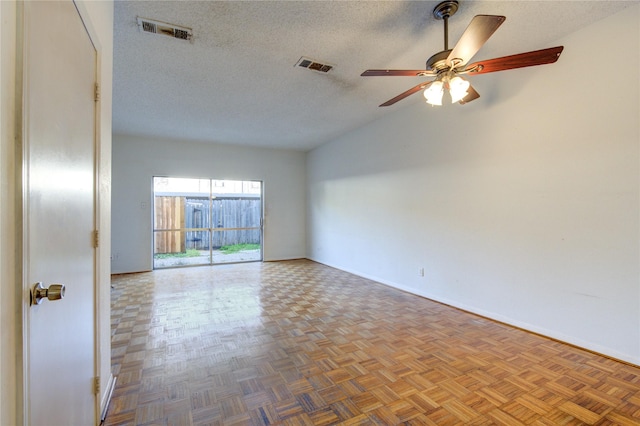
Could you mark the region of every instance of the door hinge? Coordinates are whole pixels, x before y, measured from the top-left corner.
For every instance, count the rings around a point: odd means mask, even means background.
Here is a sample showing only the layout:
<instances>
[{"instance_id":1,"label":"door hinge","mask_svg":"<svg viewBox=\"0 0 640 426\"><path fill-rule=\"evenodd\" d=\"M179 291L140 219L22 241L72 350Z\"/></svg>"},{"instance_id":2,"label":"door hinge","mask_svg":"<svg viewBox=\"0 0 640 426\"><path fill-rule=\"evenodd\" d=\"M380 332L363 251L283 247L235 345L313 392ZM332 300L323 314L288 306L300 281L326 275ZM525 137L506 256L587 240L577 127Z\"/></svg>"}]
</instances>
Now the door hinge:
<instances>
[{"instance_id":1,"label":"door hinge","mask_svg":"<svg viewBox=\"0 0 640 426\"><path fill-rule=\"evenodd\" d=\"M95 86L94 97L94 101L96 101L96 102L100 100L100 87L98 83L96 83Z\"/></svg>"},{"instance_id":2,"label":"door hinge","mask_svg":"<svg viewBox=\"0 0 640 426\"><path fill-rule=\"evenodd\" d=\"M100 392L100 377L98 376L96 377L94 377L94 392L95 394L99 394Z\"/></svg>"},{"instance_id":3,"label":"door hinge","mask_svg":"<svg viewBox=\"0 0 640 426\"><path fill-rule=\"evenodd\" d=\"M94 248L98 248L99 246L99 232L100 231L97 230L93 231L93 244Z\"/></svg>"}]
</instances>

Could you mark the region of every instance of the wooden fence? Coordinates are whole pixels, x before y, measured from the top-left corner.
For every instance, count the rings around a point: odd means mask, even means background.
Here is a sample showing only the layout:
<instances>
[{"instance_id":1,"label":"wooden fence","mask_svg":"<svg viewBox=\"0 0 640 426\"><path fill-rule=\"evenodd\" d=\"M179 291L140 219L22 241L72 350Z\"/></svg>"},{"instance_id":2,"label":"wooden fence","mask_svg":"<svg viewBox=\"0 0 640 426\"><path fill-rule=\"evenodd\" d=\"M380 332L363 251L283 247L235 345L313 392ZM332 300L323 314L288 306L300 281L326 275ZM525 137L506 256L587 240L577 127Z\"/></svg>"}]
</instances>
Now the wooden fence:
<instances>
[{"instance_id":1,"label":"wooden fence","mask_svg":"<svg viewBox=\"0 0 640 426\"><path fill-rule=\"evenodd\" d=\"M156 196L156 220L155 225L156 233L155 253L167 253L184 252L188 249L209 250L210 246L215 249L226 245L243 244L260 244L261 201L259 197L217 197L213 199L192 197ZM161 230L181 229L184 231L163 231Z\"/></svg>"},{"instance_id":2,"label":"wooden fence","mask_svg":"<svg viewBox=\"0 0 640 426\"><path fill-rule=\"evenodd\" d=\"M159 230L183 229L185 226L185 197L159 196L155 198L155 208L154 229ZM186 242L183 236L185 232L177 231L163 231L161 232L155 232L155 253L177 253L186 251Z\"/></svg>"}]
</instances>

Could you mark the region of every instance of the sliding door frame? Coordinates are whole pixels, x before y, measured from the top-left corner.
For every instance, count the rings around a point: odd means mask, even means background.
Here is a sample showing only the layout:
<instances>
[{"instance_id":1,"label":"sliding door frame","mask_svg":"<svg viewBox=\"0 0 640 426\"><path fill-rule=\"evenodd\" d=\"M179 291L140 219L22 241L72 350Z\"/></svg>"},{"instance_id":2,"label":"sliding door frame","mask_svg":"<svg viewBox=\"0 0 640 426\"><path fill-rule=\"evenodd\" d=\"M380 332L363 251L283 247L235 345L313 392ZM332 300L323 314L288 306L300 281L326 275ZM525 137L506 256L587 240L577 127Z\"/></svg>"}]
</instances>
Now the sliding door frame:
<instances>
[{"instance_id":1,"label":"sliding door frame","mask_svg":"<svg viewBox=\"0 0 640 426\"><path fill-rule=\"evenodd\" d=\"M165 176L152 176L153 203L152 212L152 247L153 269L161 269L181 267L215 265L236 263L257 262L263 261L264 249L264 182L259 180L243 180L200 178L188 178ZM214 200L229 200L240 201L255 198L255 192L244 192L246 184L250 184L253 189L256 183L260 189L257 194L259 215L259 222L257 226L244 227L232 226L227 227L223 226L218 227L214 221ZM169 238L179 242L181 248L170 253L188 253L189 240L186 233L207 233L208 260L203 262L167 264L159 266L157 261L158 249L157 234L166 232L175 234ZM227 261L215 261L214 254L218 253L218 258L224 258L220 250L221 246L216 247L215 242L226 240L221 235L227 232L242 232L245 231L258 231L259 247L259 254L258 258L243 259L242 257ZM175 226L175 221L169 220L173 226L169 227L158 227L159 217L157 207L158 198L162 196L167 197L179 197L183 198L183 204L178 206L176 214L181 220L179 226ZM161 179L190 180L203 182L208 181L209 192L206 198L203 192L173 191L156 191L156 182ZM189 196L193 199L206 199L207 208L207 227L185 227L186 203ZM215 192L215 182L230 183L236 187L241 184L242 192ZM200 238L192 237L192 242L201 241ZM219 216L217 223L222 223ZM224 213L222 205L220 210Z\"/></svg>"}]
</instances>

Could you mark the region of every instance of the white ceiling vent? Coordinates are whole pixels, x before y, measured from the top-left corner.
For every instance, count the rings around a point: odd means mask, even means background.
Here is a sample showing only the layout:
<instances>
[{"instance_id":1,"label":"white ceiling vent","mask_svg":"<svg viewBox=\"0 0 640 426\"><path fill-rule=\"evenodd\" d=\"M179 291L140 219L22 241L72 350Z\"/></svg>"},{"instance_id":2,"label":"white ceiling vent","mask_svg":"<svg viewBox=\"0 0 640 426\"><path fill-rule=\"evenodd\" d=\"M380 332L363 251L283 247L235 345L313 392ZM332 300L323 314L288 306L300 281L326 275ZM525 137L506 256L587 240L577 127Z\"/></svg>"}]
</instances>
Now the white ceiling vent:
<instances>
[{"instance_id":1,"label":"white ceiling vent","mask_svg":"<svg viewBox=\"0 0 640 426\"><path fill-rule=\"evenodd\" d=\"M319 62L305 57L301 57L294 66L305 68L314 71L322 73L327 73L334 68L334 65Z\"/></svg>"},{"instance_id":2,"label":"white ceiling vent","mask_svg":"<svg viewBox=\"0 0 640 426\"><path fill-rule=\"evenodd\" d=\"M154 20L138 17L137 19L139 30L143 32L168 36L174 38L191 41L193 40L193 29Z\"/></svg>"}]
</instances>

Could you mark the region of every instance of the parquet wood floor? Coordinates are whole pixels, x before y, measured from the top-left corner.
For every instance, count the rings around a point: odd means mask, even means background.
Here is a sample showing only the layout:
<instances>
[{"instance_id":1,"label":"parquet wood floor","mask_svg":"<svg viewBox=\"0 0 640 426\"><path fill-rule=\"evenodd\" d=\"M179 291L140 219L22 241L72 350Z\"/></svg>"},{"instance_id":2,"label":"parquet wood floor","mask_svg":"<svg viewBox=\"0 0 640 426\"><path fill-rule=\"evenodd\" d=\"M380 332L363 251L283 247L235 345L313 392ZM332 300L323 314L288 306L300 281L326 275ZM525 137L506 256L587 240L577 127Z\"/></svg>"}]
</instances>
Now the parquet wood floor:
<instances>
[{"instance_id":1,"label":"parquet wood floor","mask_svg":"<svg viewBox=\"0 0 640 426\"><path fill-rule=\"evenodd\" d=\"M113 277L112 304L112 364L117 383L105 423L109 425L397 425L640 425L640 369L421 298L306 260L271 263L257 263L165 270Z\"/></svg>"}]
</instances>

